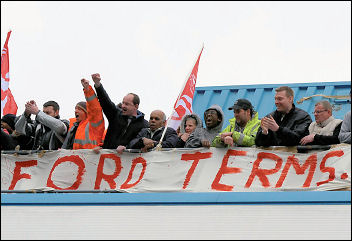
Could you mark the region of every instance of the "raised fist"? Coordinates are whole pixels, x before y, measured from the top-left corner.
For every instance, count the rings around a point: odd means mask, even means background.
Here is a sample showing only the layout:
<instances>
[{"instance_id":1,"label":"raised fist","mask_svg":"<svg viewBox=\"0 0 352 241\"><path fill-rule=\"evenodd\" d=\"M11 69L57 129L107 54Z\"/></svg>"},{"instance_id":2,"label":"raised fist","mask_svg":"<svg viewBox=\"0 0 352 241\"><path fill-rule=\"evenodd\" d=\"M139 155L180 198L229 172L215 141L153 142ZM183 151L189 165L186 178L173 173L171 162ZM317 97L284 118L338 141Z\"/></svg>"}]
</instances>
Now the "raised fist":
<instances>
[{"instance_id":1,"label":"raised fist","mask_svg":"<svg viewBox=\"0 0 352 241\"><path fill-rule=\"evenodd\" d=\"M99 73L95 73L97 74L93 74L91 75L96 87L100 86L100 84L101 78Z\"/></svg>"},{"instance_id":2,"label":"raised fist","mask_svg":"<svg viewBox=\"0 0 352 241\"><path fill-rule=\"evenodd\" d=\"M84 89L88 89L89 87L89 81L83 78L82 80L81 78L81 83Z\"/></svg>"}]
</instances>

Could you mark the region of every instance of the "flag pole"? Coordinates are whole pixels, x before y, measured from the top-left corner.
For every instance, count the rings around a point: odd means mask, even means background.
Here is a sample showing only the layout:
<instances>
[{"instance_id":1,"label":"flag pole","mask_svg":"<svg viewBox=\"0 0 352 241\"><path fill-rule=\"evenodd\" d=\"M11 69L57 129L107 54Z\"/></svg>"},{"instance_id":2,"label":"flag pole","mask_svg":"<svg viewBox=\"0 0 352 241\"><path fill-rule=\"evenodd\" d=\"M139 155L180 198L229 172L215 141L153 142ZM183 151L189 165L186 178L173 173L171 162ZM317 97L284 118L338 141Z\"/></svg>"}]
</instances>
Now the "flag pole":
<instances>
[{"instance_id":1,"label":"flag pole","mask_svg":"<svg viewBox=\"0 0 352 241\"><path fill-rule=\"evenodd\" d=\"M196 60L185 80L177 98L176 103L178 102L180 98L184 88L193 70L195 64L197 63L199 56L203 50L204 48L204 42L200 51L198 55L197 54ZM161 144L167 129L170 118L171 118L175 111L174 106L172 108L171 115L167 118L164 130L163 131L162 135L159 141L159 142L156 147L156 150L159 151L162 149L162 145Z\"/></svg>"}]
</instances>

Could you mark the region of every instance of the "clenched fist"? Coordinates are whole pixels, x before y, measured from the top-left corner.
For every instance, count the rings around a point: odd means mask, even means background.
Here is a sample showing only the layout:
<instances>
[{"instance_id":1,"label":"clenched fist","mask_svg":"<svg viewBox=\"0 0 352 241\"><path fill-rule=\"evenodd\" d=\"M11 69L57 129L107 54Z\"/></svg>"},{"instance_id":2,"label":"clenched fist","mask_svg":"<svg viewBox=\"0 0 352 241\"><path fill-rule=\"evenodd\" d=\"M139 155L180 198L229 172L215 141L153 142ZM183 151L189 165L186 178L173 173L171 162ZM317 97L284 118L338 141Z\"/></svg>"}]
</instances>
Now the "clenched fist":
<instances>
[{"instance_id":1,"label":"clenched fist","mask_svg":"<svg viewBox=\"0 0 352 241\"><path fill-rule=\"evenodd\" d=\"M91 75L95 85L95 87L99 87L101 85L100 80L101 82L101 78L99 73L95 73L97 74L93 74Z\"/></svg>"},{"instance_id":2,"label":"clenched fist","mask_svg":"<svg viewBox=\"0 0 352 241\"><path fill-rule=\"evenodd\" d=\"M82 80L81 78L81 83L84 89L87 90L89 89L89 81L83 78Z\"/></svg>"}]
</instances>

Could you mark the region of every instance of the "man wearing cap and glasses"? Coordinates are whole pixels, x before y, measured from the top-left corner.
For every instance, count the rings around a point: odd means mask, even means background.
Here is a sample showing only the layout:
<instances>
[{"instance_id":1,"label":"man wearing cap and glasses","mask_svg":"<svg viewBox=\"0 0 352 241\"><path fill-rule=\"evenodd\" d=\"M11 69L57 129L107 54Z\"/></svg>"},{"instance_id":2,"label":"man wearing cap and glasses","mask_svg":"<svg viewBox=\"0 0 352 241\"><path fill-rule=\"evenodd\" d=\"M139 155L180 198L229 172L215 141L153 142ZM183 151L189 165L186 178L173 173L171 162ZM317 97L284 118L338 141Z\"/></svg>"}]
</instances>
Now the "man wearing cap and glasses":
<instances>
[{"instance_id":1,"label":"man wearing cap and glasses","mask_svg":"<svg viewBox=\"0 0 352 241\"><path fill-rule=\"evenodd\" d=\"M316 103L315 105L315 109L313 113L316 120L310 124L309 129L309 134L301 139L300 144L303 145L325 145L336 144L340 143L338 136L341 128L342 120L336 119L332 116L332 106L328 101L324 100Z\"/></svg>"},{"instance_id":2,"label":"man wearing cap and glasses","mask_svg":"<svg viewBox=\"0 0 352 241\"><path fill-rule=\"evenodd\" d=\"M213 141L212 146L216 147L233 146L253 146L255 143L255 139L258 129L260 126L260 120L258 120L258 113L254 111L254 109L250 101L246 99L238 99L232 106L227 109L234 111L234 118L229 120L229 124Z\"/></svg>"},{"instance_id":3,"label":"man wearing cap and glasses","mask_svg":"<svg viewBox=\"0 0 352 241\"><path fill-rule=\"evenodd\" d=\"M294 92L290 87L286 86L282 86L274 90L276 91L275 98L275 104L277 108L274 112L270 113L261 120L261 126L258 130L255 142L256 146L295 146L300 144L300 140L305 136L309 134L308 127L312 121L310 115L305 111L296 107L293 102L294 96Z\"/></svg>"}]
</instances>

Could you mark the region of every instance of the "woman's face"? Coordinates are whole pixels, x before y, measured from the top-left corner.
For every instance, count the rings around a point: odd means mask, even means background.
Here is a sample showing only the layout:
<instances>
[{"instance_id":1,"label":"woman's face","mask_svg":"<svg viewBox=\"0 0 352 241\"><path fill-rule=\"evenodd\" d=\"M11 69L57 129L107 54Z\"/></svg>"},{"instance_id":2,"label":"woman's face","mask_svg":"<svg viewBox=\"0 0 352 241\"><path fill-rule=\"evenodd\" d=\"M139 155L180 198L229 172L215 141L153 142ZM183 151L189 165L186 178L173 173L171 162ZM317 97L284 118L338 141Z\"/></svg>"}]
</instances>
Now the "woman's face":
<instances>
[{"instance_id":1,"label":"woman's face","mask_svg":"<svg viewBox=\"0 0 352 241\"><path fill-rule=\"evenodd\" d=\"M187 120L185 126L185 132L191 134L196 128L196 121L192 118L188 119Z\"/></svg>"}]
</instances>

